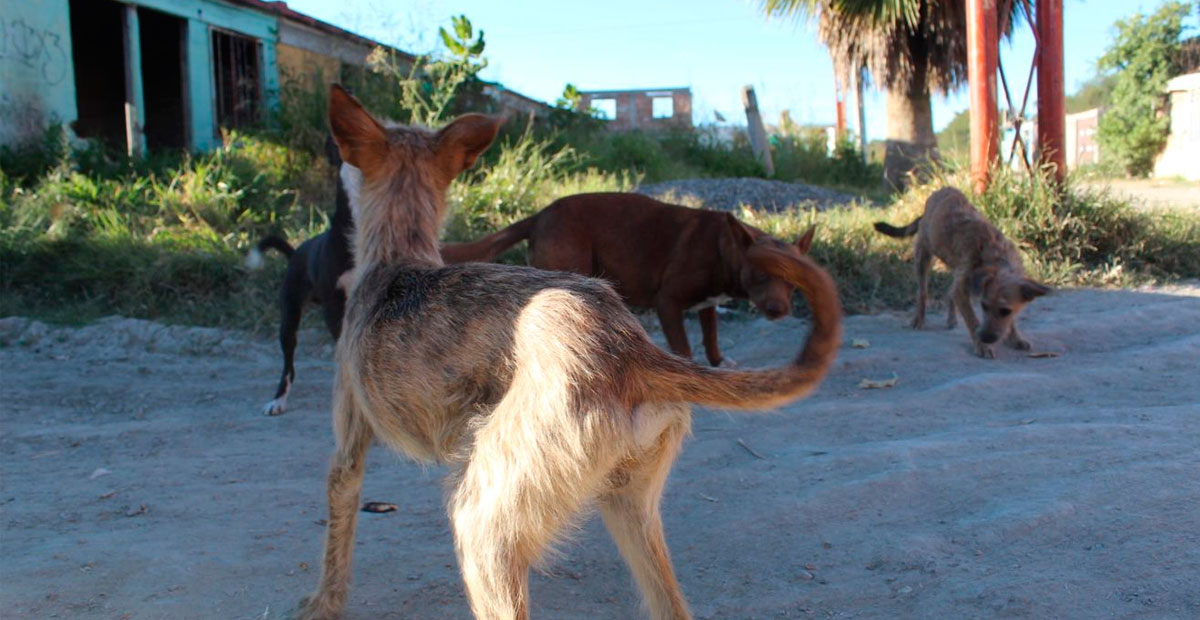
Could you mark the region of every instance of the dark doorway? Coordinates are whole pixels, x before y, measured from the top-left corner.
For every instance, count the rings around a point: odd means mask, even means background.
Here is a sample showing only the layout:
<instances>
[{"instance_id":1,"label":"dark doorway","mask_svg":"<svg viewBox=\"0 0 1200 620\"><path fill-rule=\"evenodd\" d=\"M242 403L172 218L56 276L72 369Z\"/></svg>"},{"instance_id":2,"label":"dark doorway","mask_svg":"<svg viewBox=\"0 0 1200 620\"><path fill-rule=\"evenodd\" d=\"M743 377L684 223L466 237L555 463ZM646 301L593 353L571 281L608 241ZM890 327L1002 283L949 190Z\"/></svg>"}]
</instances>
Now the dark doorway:
<instances>
[{"instance_id":1,"label":"dark doorway","mask_svg":"<svg viewBox=\"0 0 1200 620\"><path fill-rule=\"evenodd\" d=\"M123 149L126 142L124 112L125 88L124 53L124 5L110 0L70 0L69 5L78 119L73 126L75 133L82 137L98 138L115 148Z\"/></svg>"},{"instance_id":2,"label":"dark doorway","mask_svg":"<svg viewBox=\"0 0 1200 620\"><path fill-rule=\"evenodd\" d=\"M185 67L186 58L183 46L186 40L186 22L182 19L149 9L138 8L138 16L140 35L143 100L145 108L145 135L147 147L152 150L166 148L179 149L188 147Z\"/></svg>"},{"instance_id":3,"label":"dark doorway","mask_svg":"<svg viewBox=\"0 0 1200 620\"><path fill-rule=\"evenodd\" d=\"M216 93L217 122L220 127L242 127L258 122L262 96L260 82L259 59L259 48L257 39L222 31L214 30L212 34L212 48Z\"/></svg>"}]
</instances>

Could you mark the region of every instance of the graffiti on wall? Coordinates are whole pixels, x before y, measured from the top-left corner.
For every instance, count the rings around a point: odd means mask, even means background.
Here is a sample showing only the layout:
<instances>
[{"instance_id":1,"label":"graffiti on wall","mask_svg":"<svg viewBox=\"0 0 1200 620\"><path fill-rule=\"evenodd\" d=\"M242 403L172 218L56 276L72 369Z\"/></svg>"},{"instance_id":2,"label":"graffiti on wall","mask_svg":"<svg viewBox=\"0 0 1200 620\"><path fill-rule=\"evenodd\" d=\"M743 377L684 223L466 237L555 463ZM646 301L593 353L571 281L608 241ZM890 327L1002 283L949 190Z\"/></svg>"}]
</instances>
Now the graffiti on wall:
<instances>
[{"instance_id":1,"label":"graffiti on wall","mask_svg":"<svg viewBox=\"0 0 1200 620\"><path fill-rule=\"evenodd\" d=\"M21 18L10 19L0 15L0 62L16 64L34 72L49 85L57 85L65 80L71 65L60 34L48 29L40 29L29 25Z\"/></svg>"}]
</instances>

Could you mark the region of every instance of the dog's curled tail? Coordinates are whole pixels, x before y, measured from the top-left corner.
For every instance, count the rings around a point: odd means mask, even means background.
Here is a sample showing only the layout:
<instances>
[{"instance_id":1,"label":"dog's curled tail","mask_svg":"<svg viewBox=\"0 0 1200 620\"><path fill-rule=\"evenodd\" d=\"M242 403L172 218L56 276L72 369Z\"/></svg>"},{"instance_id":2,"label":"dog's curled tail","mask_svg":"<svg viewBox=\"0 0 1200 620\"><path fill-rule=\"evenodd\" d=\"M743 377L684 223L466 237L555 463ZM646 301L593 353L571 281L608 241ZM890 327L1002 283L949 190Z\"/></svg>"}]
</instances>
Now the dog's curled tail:
<instances>
[{"instance_id":1,"label":"dog's curled tail","mask_svg":"<svg viewBox=\"0 0 1200 620\"><path fill-rule=\"evenodd\" d=\"M666 353L651 359L647 374L647 398L654 400L693 403L711 407L752 410L772 408L804 397L818 386L835 360L842 337L842 309L835 282L827 273L806 256L796 257L773 248L753 247L746 253L751 264L768 273L784 279L802 291L812 311L812 328L799 354L789 366L762 370L735 371L705 367Z\"/></svg>"},{"instance_id":2,"label":"dog's curled tail","mask_svg":"<svg viewBox=\"0 0 1200 620\"><path fill-rule=\"evenodd\" d=\"M245 263L248 269L257 269L261 268L264 262L264 252L269 249L275 249L284 255L289 258L294 254L294 248L284 239L276 235L268 235L261 240L256 246L252 248L246 258Z\"/></svg>"},{"instance_id":3,"label":"dog's curled tail","mask_svg":"<svg viewBox=\"0 0 1200 620\"><path fill-rule=\"evenodd\" d=\"M444 244L440 249L440 253L444 262L448 264L470 262L489 262L493 260L514 244L529 237L538 215L534 215L511 225L495 233L472 242Z\"/></svg>"},{"instance_id":4,"label":"dog's curled tail","mask_svg":"<svg viewBox=\"0 0 1200 620\"><path fill-rule=\"evenodd\" d=\"M908 237L917 233L919 228L920 216L916 220L901 229L884 222L878 222L874 223L875 230L888 236L899 238Z\"/></svg>"}]
</instances>

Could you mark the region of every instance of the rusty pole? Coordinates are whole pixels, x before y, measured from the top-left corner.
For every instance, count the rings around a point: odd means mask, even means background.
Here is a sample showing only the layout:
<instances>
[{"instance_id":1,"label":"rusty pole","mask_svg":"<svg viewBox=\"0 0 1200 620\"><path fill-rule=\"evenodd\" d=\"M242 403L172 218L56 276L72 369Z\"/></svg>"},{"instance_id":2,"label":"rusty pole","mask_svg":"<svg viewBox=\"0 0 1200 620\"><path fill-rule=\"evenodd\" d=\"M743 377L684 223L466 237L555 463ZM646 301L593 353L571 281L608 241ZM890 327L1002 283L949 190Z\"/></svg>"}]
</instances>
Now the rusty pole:
<instances>
[{"instance_id":1,"label":"rusty pole","mask_svg":"<svg viewBox=\"0 0 1200 620\"><path fill-rule=\"evenodd\" d=\"M1037 0L1036 5L1036 27L1038 34L1039 57L1037 71L1038 93L1038 141L1041 163L1052 165L1056 181L1062 182L1066 174L1065 153L1065 94L1064 85L1063 15L1062 0Z\"/></svg>"},{"instance_id":2,"label":"rusty pole","mask_svg":"<svg viewBox=\"0 0 1200 620\"><path fill-rule=\"evenodd\" d=\"M845 109L845 104L846 90L843 86L841 78L835 77L835 109L836 115L835 117L836 137L839 142L845 138L847 127Z\"/></svg>"},{"instance_id":3,"label":"rusty pole","mask_svg":"<svg viewBox=\"0 0 1200 620\"><path fill-rule=\"evenodd\" d=\"M998 50L998 33L996 0L966 0L968 73L970 113L971 176L976 193L984 191L988 185L990 169L999 156L999 135L996 78Z\"/></svg>"}]
</instances>

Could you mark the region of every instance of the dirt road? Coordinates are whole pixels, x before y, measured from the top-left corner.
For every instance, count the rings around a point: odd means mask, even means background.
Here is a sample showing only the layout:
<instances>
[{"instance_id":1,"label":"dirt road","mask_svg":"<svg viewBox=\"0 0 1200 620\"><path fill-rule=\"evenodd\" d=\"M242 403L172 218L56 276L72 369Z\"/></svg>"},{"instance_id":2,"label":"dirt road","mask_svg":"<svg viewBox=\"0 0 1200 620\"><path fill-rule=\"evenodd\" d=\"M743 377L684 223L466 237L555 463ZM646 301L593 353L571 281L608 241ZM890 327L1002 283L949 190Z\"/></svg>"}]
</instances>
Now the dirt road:
<instances>
[{"instance_id":1,"label":"dirt road","mask_svg":"<svg viewBox=\"0 0 1200 620\"><path fill-rule=\"evenodd\" d=\"M698 618L1197 618L1200 608L1200 285L1137 291L1066 291L1034 303L1022 323L1036 349L1061 355L1037 360L1005 349L993 362L971 356L964 331L910 331L902 314L851 317L836 370L813 398L768 415L696 411L695 432L673 474L664 505L667 533L683 587ZM279 619L314 586L324 513L323 478L329 451L329 346L313 331L303 336L298 384L287 415L269 419L258 412L274 387L278 361L274 344L234 333L114 319L80 329L51 329L19 319L0 320L0 516L3 520L0 607L4 619ZM364 499L395 502L398 512L362 515L348 620L467 618L436 469L423 469L377 448L370 456ZM640 618L626 570L597 520L592 518L533 581L534 618ZM777 364L793 354L807 327L803 322L732 319L721 326L724 349L745 367ZM897 376L889 389L860 390L859 381ZM849 348L852 338L869 340L868 348Z\"/></svg>"},{"instance_id":2,"label":"dirt road","mask_svg":"<svg viewBox=\"0 0 1200 620\"><path fill-rule=\"evenodd\" d=\"M1105 190L1132 200L1135 205L1148 208L1175 208L1189 210L1200 210L1200 182L1188 182L1172 180L1140 179L1109 179L1105 180L1082 182L1085 186L1094 189Z\"/></svg>"}]
</instances>

